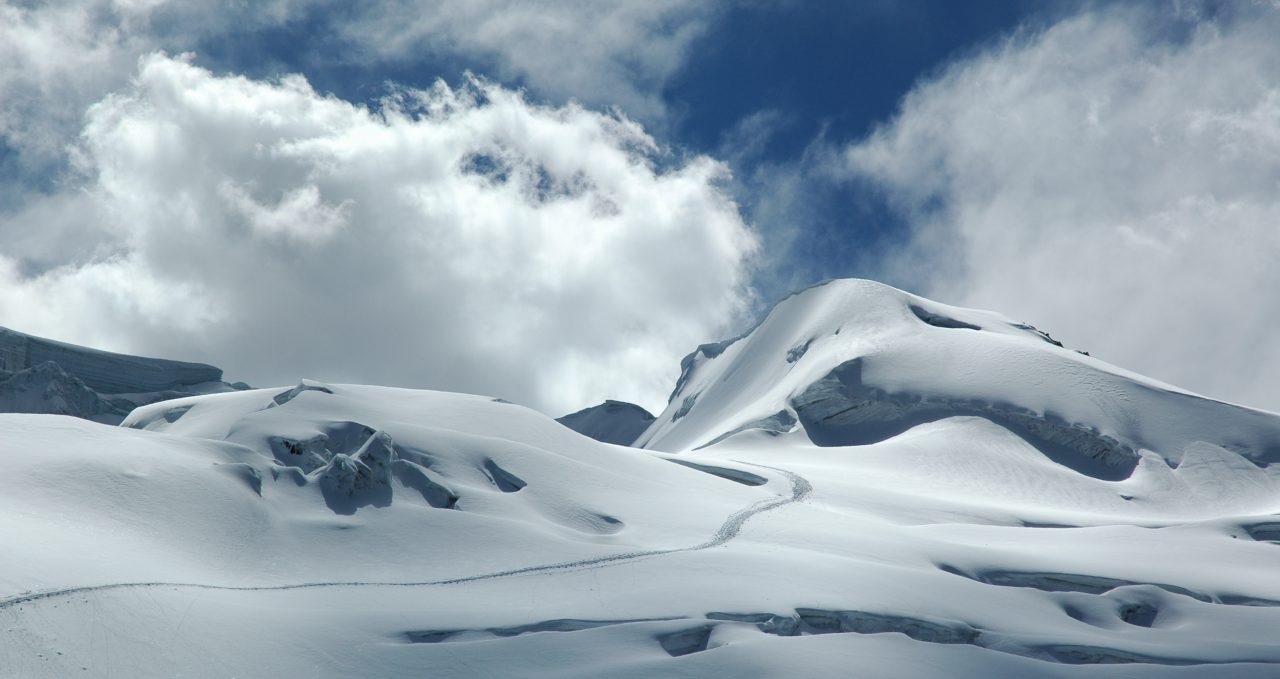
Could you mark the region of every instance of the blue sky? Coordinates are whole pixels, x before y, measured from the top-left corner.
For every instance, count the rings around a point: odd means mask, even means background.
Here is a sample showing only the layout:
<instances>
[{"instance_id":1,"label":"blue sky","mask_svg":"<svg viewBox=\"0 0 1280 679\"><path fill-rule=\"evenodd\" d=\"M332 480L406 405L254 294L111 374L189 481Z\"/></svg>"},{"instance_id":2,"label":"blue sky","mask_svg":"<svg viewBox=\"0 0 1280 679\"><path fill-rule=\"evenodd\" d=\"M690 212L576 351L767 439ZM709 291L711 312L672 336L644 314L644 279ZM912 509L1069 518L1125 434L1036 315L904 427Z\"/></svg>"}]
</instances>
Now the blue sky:
<instances>
[{"instance_id":1,"label":"blue sky","mask_svg":"<svg viewBox=\"0 0 1280 679\"><path fill-rule=\"evenodd\" d=\"M695 44L689 61L665 89L663 95L681 109L679 136L689 144L714 149L724 131L742 118L761 110L780 110L786 117L766 155L776 160L794 156L824 130L837 141L863 136L871 126L889 118L916 80L958 53L974 49L1025 24L1040 25L1047 4L1019 2L949 2L855 3L822 2L805 5L750 3L728 8L708 33Z\"/></svg>"},{"instance_id":2,"label":"blue sky","mask_svg":"<svg viewBox=\"0 0 1280 679\"><path fill-rule=\"evenodd\" d=\"M679 113L676 135L680 142L699 149L717 149L726 133L746 117L765 111L775 116L759 154L749 158L740 172L751 173L751 163L784 163L796 161L815 140L836 144L857 140L893 115L901 100L922 77L943 66L954 57L1005 37L1010 31L1040 28L1051 14L1051 3L1009 2L956 2L856 3L821 2L806 5L749 3L729 9L694 49L694 55L663 93ZM805 238L788 244L789 256L774 263L778 270L769 297L775 297L786 289L824 278L873 275L859 253L865 248L891 247L902 225L873 192L849 186L818 186L807 197L821 205L810 207ZM750 196L741 197L750 209Z\"/></svg>"},{"instance_id":3,"label":"blue sky","mask_svg":"<svg viewBox=\"0 0 1280 679\"><path fill-rule=\"evenodd\" d=\"M1277 410L1280 360L1272 350L1280 249L1280 82L1279 11L1266 3L1144 2L624 2L388 0L357 5L320 0L222 5L96 1L0 4L0 325L106 348L215 362L234 378L267 385L309 377L490 393L556 413L614 397L660 408L683 352L742 329L780 295L828 277L868 276L950 303L996 309L1120 365L1217 397Z\"/></svg>"}]
</instances>

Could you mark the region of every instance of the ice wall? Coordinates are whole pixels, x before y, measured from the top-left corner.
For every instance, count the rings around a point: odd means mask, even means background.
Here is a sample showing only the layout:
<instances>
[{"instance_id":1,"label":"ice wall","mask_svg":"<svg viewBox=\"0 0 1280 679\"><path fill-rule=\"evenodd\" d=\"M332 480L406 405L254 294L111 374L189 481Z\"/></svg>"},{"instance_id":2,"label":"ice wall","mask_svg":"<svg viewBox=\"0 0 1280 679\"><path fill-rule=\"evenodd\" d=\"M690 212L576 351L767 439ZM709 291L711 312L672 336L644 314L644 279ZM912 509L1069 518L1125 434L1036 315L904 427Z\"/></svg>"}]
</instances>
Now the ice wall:
<instances>
[{"instance_id":1,"label":"ice wall","mask_svg":"<svg viewBox=\"0 0 1280 679\"><path fill-rule=\"evenodd\" d=\"M90 349L36 337L0 327L0 371L12 373L27 369L47 361L52 361L96 391L109 394L163 391L185 385L221 381L223 371L210 365L125 355Z\"/></svg>"}]
</instances>

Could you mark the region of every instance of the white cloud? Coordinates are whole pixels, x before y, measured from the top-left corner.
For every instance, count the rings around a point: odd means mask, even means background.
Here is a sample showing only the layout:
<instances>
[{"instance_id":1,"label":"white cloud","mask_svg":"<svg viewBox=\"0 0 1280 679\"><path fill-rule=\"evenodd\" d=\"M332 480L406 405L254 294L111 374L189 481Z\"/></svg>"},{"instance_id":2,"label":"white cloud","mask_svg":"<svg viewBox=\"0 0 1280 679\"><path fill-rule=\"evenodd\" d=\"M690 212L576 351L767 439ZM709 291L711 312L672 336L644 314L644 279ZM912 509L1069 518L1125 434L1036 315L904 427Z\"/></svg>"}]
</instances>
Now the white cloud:
<instances>
[{"instance_id":1,"label":"white cloud","mask_svg":"<svg viewBox=\"0 0 1280 679\"><path fill-rule=\"evenodd\" d=\"M76 129L85 106L110 88L124 83L136 57L133 53L147 43L127 28L132 23L131 14L112 14L110 4L57 3L33 9L0 1L0 141L26 155L30 166L41 167L60 162L67 140L66 131Z\"/></svg>"},{"instance_id":2,"label":"white cloud","mask_svg":"<svg viewBox=\"0 0 1280 679\"><path fill-rule=\"evenodd\" d=\"M309 20L316 23L307 43L294 45L299 60L319 70L352 62L413 64L427 54L496 69L492 75L504 80L518 79L552 102L575 98L595 107L619 106L632 117L660 123L664 112L661 87L681 66L692 41L703 32L715 10L715 3L675 0L644 2L553 0L533 4L511 0L381 0L349 6L324 0L277 0L248 3L199 3L176 0L54 0L34 4L0 0L0 141L23 154L27 167L47 172L60 164L68 135L78 129L85 106L127 83L138 57L156 50L179 52L196 48L202 40L250 36L257 31Z\"/></svg>"},{"instance_id":3,"label":"white cloud","mask_svg":"<svg viewBox=\"0 0 1280 679\"><path fill-rule=\"evenodd\" d=\"M87 106L128 85L140 56L158 51L181 53L220 42L245 41L252 46L262 30L308 28L304 38L289 47L296 62L323 74L359 62L372 69L387 66L403 69L427 57L526 82L539 99L558 103L573 98L599 109L619 104L629 117L664 126L661 88L680 66L691 40L702 31L713 6L685 0L648 3L548 1L534 6L521 2L384 1L348 5L325 0L275 0L247 3L197 3L180 0L53 0L37 3L0 0L0 238L23 271L40 271L69 262L82 261L104 245L95 229L66 208L66 195L48 196L77 182L66 152L81 130ZM282 66L256 62L252 65L269 72ZM221 63L219 67L232 69L249 64Z\"/></svg>"},{"instance_id":4,"label":"white cloud","mask_svg":"<svg viewBox=\"0 0 1280 679\"><path fill-rule=\"evenodd\" d=\"M708 4L673 0L654 3L379 2L348 8L318 0L220 5L153 0L27 3L0 1L0 158L9 163L0 201L0 320L21 329L128 350L205 358L254 381L295 379L297 371L340 378L493 392L553 410L604 396L634 398L655 407L682 352L723 332L749 298L745 265L755 241L719 188L725 167L703 157L675 165L636 123L580 109L533 107L512 92L487 85L398 93L399 103L377 113L318 95L300 76L264 83L213 75L180 60L141 56L163 49L178 52L233 35L315 19L317 45L299 46L301 60L320 70L350 61L411 63L424 53L494 67L498 77L526 82L539 98L622 106L632 117L662 118L661 89L712 11ZM398 340L366 328L371 348L347 362L352 330L331 318L308 329L307 313L334 313L346 302L353 323L381 322ZM290 348L254 346L255 323L271 342L287 324L300 334ZM297 303L312 282L331 306ZM405 303L439 320L409 323ZM411 346L413 356L394 367L391 353ZM469 316L461 310L472 304L489 307Z\"/></svg>"},{"instance_id":5,"label":"white cloud","mask_svg":"<svg viewBox=\"0 0 1280 679\"><path fill-rule=\"evenodd\" d=\"M719 3L694 0L601 1L559 0L531 3L515 0L390 0L360 14L343 28L344 34L381 58L398 59L418 53L483 55L493 59L502 78L520 78L537 91L558 101L573 97L595 106L619 106L632 116L651 121L660 120L665 111L660 92L667 80L679 70L694 39L705 31Z\"/></svg>"},{"instance_id":6,"label":"white cloud","mask_svg":"<svg viewBox=\"0 0 1280 679\"><path fill-rule=\"evenodd\" d=\"M609 396L660 405L683 353L740 321L750 302L748 267L757 242L719 186L727 169L708 157L658 164L664 152L635 122L570 105L556 109L529 104L519 93L480 81L399 93L376 111L318 94L298 75L271 82L215 76L185 59L145 56L132 83L89 108L76 153L80 183L48 198L43 212L94 225L92 254L31 274L19 265L24 253L0 247L0 319L19 329L124 350L217 361L238 378L285 384L302 376L491 393L559 413ZM9 216L10 229L36 229L21 214Z\"/></svg>"},{"instance_id":7,"label":"white cloud","mask_svg":"<svg viewBox=\"0 0 1280 679\"><path fill-rule=\"evenodd\" d=\"M898 117L846 151L845 171L878 185L917 226L911 246L886 269L891 279L916 283L926 293L948 301L994 308L1038 324L1068 342L1113 362L1214 396L1280 411L1280 355L1274 349L1280 323L1280 93L1280 19L1274 9L1260 5L1180 31L1176 20L1136 11L1087 12L1034 34L1023 34L954 65L918 87L905 99Z\"/></svg>"}]
</instances>

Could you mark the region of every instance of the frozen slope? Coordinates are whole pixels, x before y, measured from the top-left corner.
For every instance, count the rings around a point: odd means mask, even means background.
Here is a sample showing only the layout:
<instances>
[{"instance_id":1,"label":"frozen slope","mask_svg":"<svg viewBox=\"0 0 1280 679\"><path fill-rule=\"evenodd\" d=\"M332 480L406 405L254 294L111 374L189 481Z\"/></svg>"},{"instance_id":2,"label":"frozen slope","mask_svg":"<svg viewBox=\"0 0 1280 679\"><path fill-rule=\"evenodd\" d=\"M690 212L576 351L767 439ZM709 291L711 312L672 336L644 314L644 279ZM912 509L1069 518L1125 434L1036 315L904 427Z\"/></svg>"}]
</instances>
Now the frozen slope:
<instances>
[{"instance_id":1,"label":"frozen slope","mask_svg":"<svg viewBox=\"0 0 1280 679\"><path fill-rule=\"evenodd\" d=\"M1197 397L1070 351L998 315L948 307L865 281L836 281L783 300L748 336L691 354L670 406L640 438L649 451L599 443L527 409L482 397L307 382L288 388L200 396L138 408L120 429L54 416L0 415L0 630L0 676L727 677L1280 677L1280 475L1275 471L1280 417Z\"/></svg>"}]
</instances>

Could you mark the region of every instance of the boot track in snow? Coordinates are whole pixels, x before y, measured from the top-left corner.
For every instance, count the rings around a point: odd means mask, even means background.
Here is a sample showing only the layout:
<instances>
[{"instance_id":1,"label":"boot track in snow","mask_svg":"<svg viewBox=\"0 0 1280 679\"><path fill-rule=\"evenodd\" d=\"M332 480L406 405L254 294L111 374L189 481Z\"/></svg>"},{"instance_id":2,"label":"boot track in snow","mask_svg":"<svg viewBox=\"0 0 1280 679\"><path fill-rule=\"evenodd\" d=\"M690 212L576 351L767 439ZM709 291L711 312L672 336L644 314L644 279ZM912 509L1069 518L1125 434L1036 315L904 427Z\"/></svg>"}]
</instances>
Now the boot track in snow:
<instances>
[{"instance_id":1,"label":"boot track in snow","mask_svg":"<svg viewBox=\"0 0 1280 679\"><path fill-rule=\"evenodd\" d=\"M778 468L752 464L754 466L773 470L785 476L791 484L790 496L780 496L759 501L730 515L710 539L691 547L637 551L573 561L524 567L482 574L437 580L412 582L346 581L328 581L275 585L243 586L172 582L145 582L117 583L27 592L0 599L0 609L6 609L24 603L106 590L170 587L177 588L234 591L279 591L314 588L359 587L416 587L443 586L525 575L576 571L670 554L700 551L723 545L737 537L743 526L754 516L804 500L812 491L812 484L800 475Z\"/></svg>"}]
</instances>

